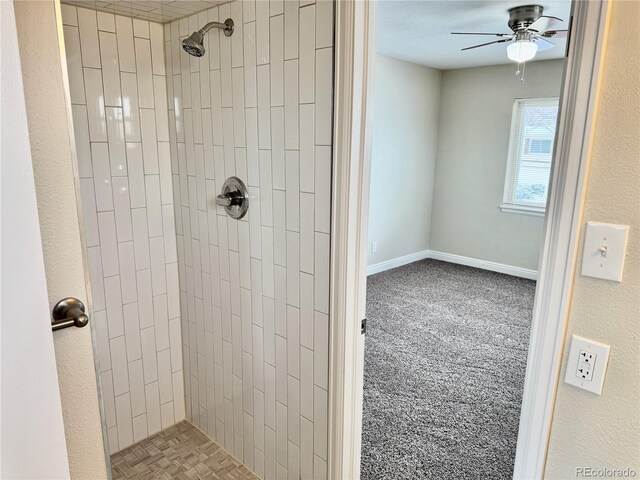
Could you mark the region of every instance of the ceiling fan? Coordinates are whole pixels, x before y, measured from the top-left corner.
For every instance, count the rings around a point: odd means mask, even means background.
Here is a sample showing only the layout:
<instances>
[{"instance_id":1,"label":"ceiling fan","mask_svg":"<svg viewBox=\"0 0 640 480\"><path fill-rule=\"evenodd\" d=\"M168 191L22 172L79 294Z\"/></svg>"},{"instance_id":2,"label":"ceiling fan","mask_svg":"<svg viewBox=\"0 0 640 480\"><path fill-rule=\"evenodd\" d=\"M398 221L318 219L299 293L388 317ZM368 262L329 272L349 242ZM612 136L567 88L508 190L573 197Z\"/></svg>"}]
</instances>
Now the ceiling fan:
<instances>
[{"instance_id":1,"label":"ceiling fan","mask_svg":"<svg viewBox=\"0 0 640 480\"><path fill-rule=\"evenodd\" d=\"M514 33L485 33L463 32L450 32L454 35L474 35L497 36L501 39L460 49L463 51L500 43L512 42L507 46L507 55L510 60L519 63L523 63L534 58L537 52L552 48L556 45L547 39L554 38L566 38L568 31L555 28L564 20L556 17L543 15L543 7L539 5L525 5L510 9L508 25Z\"/></svg>"}]
</instances>

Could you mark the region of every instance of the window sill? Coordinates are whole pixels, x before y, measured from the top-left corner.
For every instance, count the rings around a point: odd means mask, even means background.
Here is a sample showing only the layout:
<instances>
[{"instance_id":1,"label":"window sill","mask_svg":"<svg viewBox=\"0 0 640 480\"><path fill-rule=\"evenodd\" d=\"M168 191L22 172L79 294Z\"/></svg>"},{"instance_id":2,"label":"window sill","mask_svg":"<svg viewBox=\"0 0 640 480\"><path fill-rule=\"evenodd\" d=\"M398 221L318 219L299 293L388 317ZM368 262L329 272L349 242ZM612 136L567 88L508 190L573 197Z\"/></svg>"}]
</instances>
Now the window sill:
<instances>
[{"instance_id":1,"label":"window sill","mask_svg":"<svg viewBox=\"0 0 640 480\"><path fill-rule=\"evenodd\" d=\"M528 216L543 217L545 216L545 207L540 207L530 206L511 204L503 204L499 206L499 207L502 212L507 213L524 215Z\"/></svg>"}]
</instances>

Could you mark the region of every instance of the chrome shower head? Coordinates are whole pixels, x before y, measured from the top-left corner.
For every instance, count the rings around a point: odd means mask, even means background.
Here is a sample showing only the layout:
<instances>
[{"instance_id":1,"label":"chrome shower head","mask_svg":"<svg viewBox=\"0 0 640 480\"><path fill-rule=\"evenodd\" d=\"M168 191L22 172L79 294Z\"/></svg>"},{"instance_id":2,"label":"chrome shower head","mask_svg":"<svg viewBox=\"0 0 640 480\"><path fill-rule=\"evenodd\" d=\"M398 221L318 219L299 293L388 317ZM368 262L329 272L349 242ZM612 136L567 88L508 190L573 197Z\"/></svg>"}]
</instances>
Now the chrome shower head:
<instances>
[{"instance_id":1,"label":"chrome shower head","mask_svg":"<svg viewBox=\"0 0 640 480\"><path fill-rule=\"evenodd\" d=\"M205 48L203 44L204 38L204 34L203 29L192 33L189 37L185 38L182 42L182 46L185 51L189 54L196 57L202 57L205 53Z\"/></svg>"},{"instance_id":2,"label":"chrome shower head","mask_svg":"<svg viewBox=\"0 0 640 480\"><path fill-rule=\"evenodd\" d=\"M182 48L189 54L196 57L202 57L205 53L204 40L204 36L210 29L215 28L222 29L226 37L230 37L233 33L234 29L234 21L229 17L224 23L218 22L209 22L201 29L193 33L182 41Z\"/></svg>"}]
</instances>

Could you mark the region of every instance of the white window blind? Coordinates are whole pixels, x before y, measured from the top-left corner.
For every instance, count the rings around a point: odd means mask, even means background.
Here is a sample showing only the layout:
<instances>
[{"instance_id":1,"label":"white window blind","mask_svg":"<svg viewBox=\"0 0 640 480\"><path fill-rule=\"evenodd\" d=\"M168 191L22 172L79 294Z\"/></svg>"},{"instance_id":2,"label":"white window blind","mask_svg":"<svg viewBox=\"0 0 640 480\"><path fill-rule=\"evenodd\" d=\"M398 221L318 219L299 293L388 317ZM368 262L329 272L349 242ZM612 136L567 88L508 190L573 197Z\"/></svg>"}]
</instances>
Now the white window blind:
<instances>
[{"instance_id":1,"label":"white window blind","mask_svg":"<svg viewBox=\"0 0 640 480\"><path fill-rule=\"evenodd\" d=\"M558 98L532 98L528 99L515 99L513 109L511 131L503 201L502 210L521 210L533 212L543 212L546 205L548 187L556 128L558 108Z\"/></svg>"}]
</instances>

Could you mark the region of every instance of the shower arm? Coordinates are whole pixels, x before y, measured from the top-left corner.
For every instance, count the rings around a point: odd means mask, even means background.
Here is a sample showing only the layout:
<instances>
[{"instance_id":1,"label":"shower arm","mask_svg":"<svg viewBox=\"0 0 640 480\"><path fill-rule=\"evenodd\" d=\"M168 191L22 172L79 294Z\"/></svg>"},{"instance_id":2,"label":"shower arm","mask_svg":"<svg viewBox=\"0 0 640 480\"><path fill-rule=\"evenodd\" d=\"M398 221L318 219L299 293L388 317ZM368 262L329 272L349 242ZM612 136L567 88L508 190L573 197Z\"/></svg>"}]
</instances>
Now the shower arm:
<instances>
[{"instance_id":1,"label":"shower arm","mask_svg":"<svg viewBox=\"0 0 640 480\"><path fill-rule=\"evenodd\" d=\"M226 23L213 21L208 23L205 26L200 29L200 32L204 34L208 32L210 30L214 28L223 29L223 30L227 28L227 27Z\"/></svg>"},{"instance_id":2,"label":"shower arm","mask_svg":"<svg viewBox=\"0 0 640 480\"><path fill-rule=\"evenodd\" d=\"M225 22L219 22L213 21L208 23L198 31L203 35L207 33L211 29L215 28L223 30L226 36L231 36L234 30L234 23L232 19L228 18Z\"/></svg>"}]
</instances>

